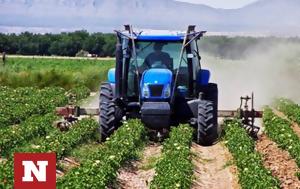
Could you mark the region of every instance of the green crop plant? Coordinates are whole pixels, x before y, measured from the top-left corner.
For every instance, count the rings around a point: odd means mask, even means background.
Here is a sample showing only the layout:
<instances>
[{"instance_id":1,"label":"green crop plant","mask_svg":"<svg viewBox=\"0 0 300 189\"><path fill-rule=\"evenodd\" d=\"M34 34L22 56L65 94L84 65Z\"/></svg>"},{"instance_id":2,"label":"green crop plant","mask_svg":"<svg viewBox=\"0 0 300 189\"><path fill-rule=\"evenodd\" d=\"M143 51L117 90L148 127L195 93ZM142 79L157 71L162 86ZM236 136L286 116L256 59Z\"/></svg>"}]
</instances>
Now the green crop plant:
<instances>
[{"instance_id":1,"label":"green crop plant","mask_svg":"<svg viewBox=\"0 0 300 189\"><path fill-rule=\"evenodd\" d=\"M275 101L275 105L276 109L277 109L283 113L291 120L296 122L300 124L300 106L292 101L288 99L280 98Z\"/></svg>"},{"instance_id":2,"label":"green crop plant","mask_svg":"<svg viewBox=\"0 0 300 189\"><path fill-rule=\"evenodd\" d=\"M55 119L57 117L51 114L48 114L44 116L32 116L17 127L7 127L0 130L0 137L1 135L0 144L0 151L2 156L7 156L14 148L27 142L31 140L32 138L44 136L51 130L55 129L52 125L52 124Z\"/></svg>"},{"instance_id":3,"label":"green crop plant","mask_svg":"<svg viewBox=\"0 0 300 189\"><path fill-rule=\"evenodd\" d=\"M6 87L0 87L1 96L0 101L1 106L0 113L0 129L5 126L14 124L18 124L25 120L29 117L33 115L41 115L52 112L56 106L61 106L67 104L68 100L65 94L65 90L61 88L54 87L50 88L46 88L39 90L35 88L20 88L14 89Z\"/></svg>"},{"instance_id":4,"label":"green crop plant","mask_svg":"<svg viewBox=\"0 0 300 189\"><path fill-rule=\"evenodd\" d=\"M239 183L243 189L264 188L279 188L279 183L278 179L273 177L270 170L266 169L263 165L263 162L260 154L255 151L255 142L246 132L244 128L242 128L241 123L237 120L236 120L226 122L225 127L225 133L224 137L226 146L232 154L236 165L238 169Z\"/></svg>"},{"instance_id":5,"label":"green crop plant","mask_svg":"<svg viewBox=\"0 0 300 189\"><path fill-rule=\"evenodd\" d=\"M282 118L281 118L274 114L270 108L266 108L264 111L264 115L263 120L265 128L265 132L269 138L276 142L279 147L285 150L287 150L292 157L294 157L299 168L300 166L300 139L290 126L291 124L290 122Z\"/></svg>"},{"instance_id":6,"label":"green crop plant","mask_svg":"<svg viewBox=\"0 0 300 189\"><path fill-rule=\"evenodd\" d=\"M150 187L152 189L162 189L166 188L172 189L179 188L183 189L186 188L190 188L192 181L193 171L193 167L190 148L192 142L193 134L193 128L187 125L180 125L179 127L175 127L171 130L170 137L164 143L163 147L162 156L156 165L155 169L156 173Z\"/></svg>"},{"instance_id":7,"label":"green crop plant","mask_svg":"<svg viewBox=\"0 0 300 189\"><path fill-rule=\"evenodd\" d=\"M39 89L31 87L17 88L15 89L7 87L0 87L0 102L1 106L0 113L0 129L6 126L15 124L19 124L31 116L36 115L43 115L54 111L55 107L59 106L63 106L69 103L75 103L84 98L89 97L90 91L87 87L83 86L76 86L76 87L68 91L62 88L56 87L48 87L43 89Z\"/></svg>"},{"instance_id":8,"label":"green crop plant","mask_svg":"<svg viewBox=\"0 0 300 189\"><path fill-rule=\"evenodd\" d=\"M72 149L76 146L88 140L96 131L98 127L98 123L91 119L84 119L72 126L69 131L65 132L61 132L56 129L51 131L48 135L43 138L41 138L34 143L30 142L19 147L14 149L7 161L0 163L0 184L1 188L13 188L13 174L14 176L13 167L13 154L16 152L24 152L28 153L33 152L31 153L39 152L37 153L55 152L58 160L65 155Z\"/></svg>"},{"instance_id":9,"label":"green crop plant","mask_svg":"<svg viewBox=\"0 0 300 189\"><path fill-rule=\"evenodd\" d=\"M73 169L63 177L57 181L57 188L69 189L96 188L105 188L116 179L117 175L117 171L125 161L136 157L140 148L144 145L145 137L145 129L141 122L137 120L129 120L128 123L124 123L110 138L107 138L107 140L97 151L92 153L88 155L82 163L81 161L81 166Z\"/></svg>"}]
</instances>

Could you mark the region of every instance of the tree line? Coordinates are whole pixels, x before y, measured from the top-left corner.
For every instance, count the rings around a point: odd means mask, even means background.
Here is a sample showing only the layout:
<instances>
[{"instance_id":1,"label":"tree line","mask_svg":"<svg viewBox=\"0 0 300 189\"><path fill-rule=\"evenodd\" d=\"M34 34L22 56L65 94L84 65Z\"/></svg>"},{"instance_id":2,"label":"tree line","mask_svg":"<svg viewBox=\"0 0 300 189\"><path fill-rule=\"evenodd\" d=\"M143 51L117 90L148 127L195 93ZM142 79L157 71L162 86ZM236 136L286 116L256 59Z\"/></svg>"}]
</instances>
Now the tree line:
<instances>
[{"instance_id":1,"label":"tree line","mask_svg":"<svg viewBox=\"0 0 300 189\"><path fill-rule=\"evenodd\" d=\"M57 34L37 34L26 32L19 34L6 34L0 33L0 53L5 52L8 54L33 55L45 55L70 56L74 56L81 51L85 51L91 54L96 54L97 56L104 57L108 56L113 57L115 54L115 47L116 39L115 34L93 33L89 33L84 30L79 31L64 33ZM277 44L289 42L296 43L300 43L300 38L288 38L266 37L239 37L217 36L205 36L199 43L200 51L222 58L231 59L240 59L244 58L252 52L261 49L263 51Z\"/></svg>"},{"instance_id":2,"label":"tree line","mask_svg":"<svg viewBox=\"0 0 300 189\"><path fill-rule=\"evenodd\" d=\"M65 32L58 34L36 34L28 32L24 32L20 34L6 34L0 33L0 52L5 52L8 54L33 55L44 55L71 56L75 56L79 51L83 50L96 55L103 57L110 56L114 56L114 52L116 40L115 34L93 33L91 34L86 31L76 31L74 32Z\"/></svg>"}]
</instances>

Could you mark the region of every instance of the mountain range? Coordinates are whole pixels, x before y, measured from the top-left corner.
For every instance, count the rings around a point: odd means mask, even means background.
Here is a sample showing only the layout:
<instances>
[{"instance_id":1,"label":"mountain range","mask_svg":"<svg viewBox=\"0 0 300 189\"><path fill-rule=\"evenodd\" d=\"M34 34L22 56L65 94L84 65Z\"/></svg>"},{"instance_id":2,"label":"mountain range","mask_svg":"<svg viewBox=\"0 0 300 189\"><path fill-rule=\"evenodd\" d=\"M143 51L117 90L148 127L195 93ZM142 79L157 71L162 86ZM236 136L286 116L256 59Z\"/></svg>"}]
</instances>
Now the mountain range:
<instances>
[{"instance_id":1,"label":"mountain range","mask_svg":"<svg viewBox=\"0 0 300 189\"><path fill-rule=\"evenodd\" d=\"M91 32L110 32L114 29L119 29L124 24L129 23L140 28L165 29L171 29L184 30L187 25L194 24L198 26L198 28L214 32L234 32L263 33L275 35L300 35L300 0L260 0L239 9L217 9L205 5L188 3L171 0L68 0L0 0L0 32L15 32L18 30L32 30L38 32L50 32L71 31L77 29L85 29Z\"/></svg>"}]
</instances>

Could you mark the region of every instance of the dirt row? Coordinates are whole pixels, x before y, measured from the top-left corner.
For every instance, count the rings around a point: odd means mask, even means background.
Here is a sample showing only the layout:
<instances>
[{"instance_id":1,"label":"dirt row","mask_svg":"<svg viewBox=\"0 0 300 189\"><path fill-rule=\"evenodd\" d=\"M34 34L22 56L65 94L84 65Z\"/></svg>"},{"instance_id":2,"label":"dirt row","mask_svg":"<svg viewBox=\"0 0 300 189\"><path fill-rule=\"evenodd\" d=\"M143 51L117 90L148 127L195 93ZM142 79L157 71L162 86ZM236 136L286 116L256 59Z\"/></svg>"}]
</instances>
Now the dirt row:
<instances>
[{"instance_id":1,"label":"dirt row","mask_svg":"<svg viewBox=\"0 0 300 189\"><path fill-rule=\"evenodd\" d=\"M154 168L156 163L160 156L162 147L163 146L158 143L149 143L145 148L142 155L141 156L140 160L128 162L125 166L121 168L118 175L117 182L112 188L117 189L147 189L154 176L155 172Z\"/></svg>"},{"instance_id":2,"label":"dirt row","mask_svg":"<svg viewBox=\"0 0 300 189\"><path fill-rule=\"evenodd\" d=\"M193 143L192 147L193 157L193 162L195 166L195 170L194 173L195 179L193 184L192 189L239 189L240 187L238 183L237 173L237 169L232 163L232 157L230 153L227 149L222 142L220 142L212 146L206 147Z\"/></svg>"},{"instance_id":3,"label":"dirt row","mask_svg":"<svg viewBox=\"0 0 300 189\"><path fill-rule=\"evenodd\" d=\"M286 189L291 189L300 188L300 182L296 175L300 170L299 169L294 159L290 157L289 153L288 152L281 149L277 146L275 142L271 141L266 135L262 135L259 139L256 144L256 150L262 154L264 163L264 166L270 170L271 170L273 176L274 176L279 179L280 183L280 187Z\"/></svg>"},{"instance_id":4,"label":"dirt row","mask_svg":"<svg viewBox=\"0 0 300 189\"><path fill-rule=\"evenodd\" d=\"M191 150L192 150L193 163L195 166L194 175L195 179L192 186L193 189L238 189L240 188L238 183L236 167L231 163L232 158L230 154L224 146L223 143L218 143L212 146L208 147L204 147L193 143ZM146 147L142 155L140 160L130 162L123 167L119 172L117 182L113 188L120 189L125 189L129 188L134 189L147 189L155 173L155 164L160 157L161 151L162 146L157 143L152 143Z\"/></svg>"},{"instance_id":5,"label":"dirt row","mask_svg":"<svg viewBox=\"0 0 300 189\"><path fill-rule=\"evenodd\" d=\"M300 182L296 174L300 172L300 170L297 165L294 159L290 156L288 152L279 148L277 144L269 139L265 134L262 134L256 143L256 150L262 154L264 165L267 168L272 171L272 175L279 179L280 183L280 187L284 189L300 189ZM273 112L280 117L287 120L291 122L291 127L300 138L300 129L299 125L291 121L281 112L277 110L273 109Z\"/></svg>"}]
</instances>

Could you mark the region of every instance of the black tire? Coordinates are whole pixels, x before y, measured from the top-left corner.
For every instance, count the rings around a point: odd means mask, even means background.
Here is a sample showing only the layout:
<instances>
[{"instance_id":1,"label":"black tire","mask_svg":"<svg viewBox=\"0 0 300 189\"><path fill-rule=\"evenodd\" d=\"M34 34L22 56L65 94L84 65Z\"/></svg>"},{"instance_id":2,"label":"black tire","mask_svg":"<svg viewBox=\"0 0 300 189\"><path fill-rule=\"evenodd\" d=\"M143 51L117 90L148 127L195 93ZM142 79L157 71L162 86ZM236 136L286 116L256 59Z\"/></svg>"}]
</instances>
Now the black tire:
<instances>
[{"instance_id":1,"label":"black tire","mask_svg":"<svg viewBox=\"0 0 300 189\"><path fill-rule=\"evenodd\" d=\"M117 107L113 101L113 91L112 87L110 83L102 83L100 88L99 107L100 112L99 115L99 129L100 133L101 141L105 141L105 139L111 135L120 125L121 118L121 112L120 108Z\"/></svg>"},{"instance_id":2,"label":"black tire","mask_svg":"<svg viewBox=\"0 0 300 189\"><path fill-rule=\"evenodd\" d=\"M204 100L200 100L199 104L198 105L198 117L197 121L198 126L197 131L197 143L203 145L211 145L217 140L218 136L218 126L216 112L214 103L212 101Z\"/></svg>"}]
</instances>

